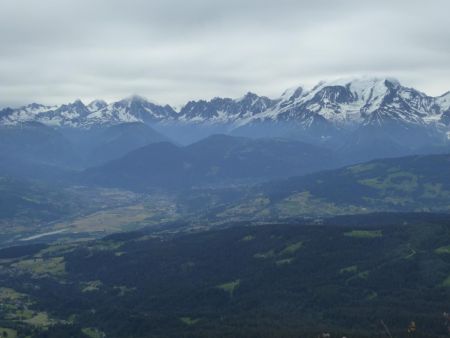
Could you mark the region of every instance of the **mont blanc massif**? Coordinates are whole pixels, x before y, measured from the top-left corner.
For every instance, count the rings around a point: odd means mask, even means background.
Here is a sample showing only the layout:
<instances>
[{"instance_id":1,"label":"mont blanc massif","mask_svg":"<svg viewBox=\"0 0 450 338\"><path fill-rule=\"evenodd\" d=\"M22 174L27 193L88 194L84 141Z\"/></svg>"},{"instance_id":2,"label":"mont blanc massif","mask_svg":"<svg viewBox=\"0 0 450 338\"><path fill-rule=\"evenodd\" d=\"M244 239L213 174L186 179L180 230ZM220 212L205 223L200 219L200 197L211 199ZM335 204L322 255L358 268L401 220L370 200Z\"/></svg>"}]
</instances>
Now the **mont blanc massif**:
<instances>
[{"instance_id":1,"label":"mont blanc massif","mask_svg":"<svg viewBox=\"0 0 450 338\"><path fill-rule=\"evenodd\" d=\"M225 98L191 101L178 109L134 96L110 103L100 100L52 105L33 103L17 108L2 108L0 118L0 337L413 337L447 337L450 329L450 102L450 91L435 98L393 79L364 77L317 83L313 88L293 87L276 99L249 93L238 99Z\"/></svg>"}]
</instances>

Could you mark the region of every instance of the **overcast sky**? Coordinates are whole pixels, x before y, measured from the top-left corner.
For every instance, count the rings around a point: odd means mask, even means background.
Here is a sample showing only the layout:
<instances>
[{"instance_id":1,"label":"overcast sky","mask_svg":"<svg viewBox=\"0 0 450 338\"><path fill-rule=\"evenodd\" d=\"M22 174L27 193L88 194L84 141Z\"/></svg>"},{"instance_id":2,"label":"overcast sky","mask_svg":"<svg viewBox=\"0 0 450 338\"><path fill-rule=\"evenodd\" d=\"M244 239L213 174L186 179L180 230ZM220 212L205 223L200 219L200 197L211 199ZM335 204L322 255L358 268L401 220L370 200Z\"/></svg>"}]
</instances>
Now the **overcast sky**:
<instances>
[{"instance_id":1,"label":"overcast sky","mask_svg":"<svg viewBox=\"0 0 450 338\"><path fill-rule=\"evenodd\" d=\"M413 86L429 94L438 95L450 90L450 0L376 0L371 1L355 0L295 0L21 0L0 0L0 106L15 106L35 101L45 103L63 103L79 98L87 103L96 97L111 101L137 93L155 102L180 105L191 99L210 98L217 96L239 97L249 91L273 97L279 96L286 88L302 85L308 87L321 80L331 80L341 77L367 75L397 77L404 85Z\"/></svg>"}]
</instances>

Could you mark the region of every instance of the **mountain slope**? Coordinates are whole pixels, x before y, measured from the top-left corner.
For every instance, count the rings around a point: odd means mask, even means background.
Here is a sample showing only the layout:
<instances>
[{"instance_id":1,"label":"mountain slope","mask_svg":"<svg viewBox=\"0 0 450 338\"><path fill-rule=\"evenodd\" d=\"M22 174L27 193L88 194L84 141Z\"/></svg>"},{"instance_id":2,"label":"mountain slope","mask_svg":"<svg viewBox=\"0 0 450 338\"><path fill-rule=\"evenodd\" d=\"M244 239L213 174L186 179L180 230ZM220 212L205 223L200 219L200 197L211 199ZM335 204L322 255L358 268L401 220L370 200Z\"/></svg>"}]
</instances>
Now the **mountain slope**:
<instances>
[{"instance_id":1,"label":"mountain slope","mask_svg":"<svg viewBox=\"0 0 450 338\"><path fill-rule=\"evenodd\" d=\"M27 122L19 125L5 126L0 126L0 158L18 159L18 160L43 164L58 165L65 166L75 164L78 160L77 155L68 139L60 132L41 123L35 122Z\"/></svg>"},{"instance_id":2,"label":"mountain slope","mask_svg":"<svg viewBox=\"0 0 450 338\"><path fill-rule=\"evenodd\" d=\"M112 185L138 189L157 187L187 187L192 185L230 182L235 181L252 181L277 177L285 177L290 175L311 172L320 168L326 168L336 165L337 161L329 151L318 147L299 142L276 139L255 140L243 138L238 138L222 135L215 135L186 147L178 147L169 143L159 143L150 145L131 152L119 159L98 167L89 169L83 174L86 180L100 184Z\"/></svg>"},{"instance_id":3,"label":"mountain slope","mask_svg":"<svg viewBox=\"0 0 450 338\"><path fill-rule=\"evenodd\" d=\"M82 175L81 179L86 182L100 185L121 187L140 190L152 187L168 187L184 186L191 173L190 158L184 153L182 149L168 142L163 142L149 145L133 151L118 159L107 163L100 166L87 169Z\"/></svg>"},{"instance_id":4,"label":"mountain slope","mask_svg":"<svg viewBox=\"0 0 450 338\"><path fill-rule=\"evenodd\" d=\"M35 181L20 180L7 177L0 176L0 225L2 229L2 236L10 231L19 232L27 228L37 228L43 222L51 221L70 214L80 210L82 203L77 197L66 192L62 189L54 187Z\"/></svg>"},{"instance_id":5,"label":"mountain slope","mask_svg":"<svg viewBox=\"0 0 450 338\"><path fill-rule=\"evenodd\" d=\"M134 122L132 123L124 123L111 126L98 132L92 140L90 147L91 149L87 155L87 160L90 166L97 165L115 159L119 158L131 151L147 145L153 143L168 141L166 137L157 132L149 126L140 122Z\"/></svg>"},{"instance_id":6,"label":"mountain slope","mask_svg":"<svg viewBox=\"0 0 450 338\"><path fill-rule=\"evenodd\" d=\"M293 177L283 181L276 181L264 185L254 190L250 196L217 211L221 218L233 217L238 218L284 218L308 216L327 216L339 214L350 214L380 211L397 211L450 212L450 155L428 155L378 160L334 170L298 177Z\"/></svg>"}]
</instances>

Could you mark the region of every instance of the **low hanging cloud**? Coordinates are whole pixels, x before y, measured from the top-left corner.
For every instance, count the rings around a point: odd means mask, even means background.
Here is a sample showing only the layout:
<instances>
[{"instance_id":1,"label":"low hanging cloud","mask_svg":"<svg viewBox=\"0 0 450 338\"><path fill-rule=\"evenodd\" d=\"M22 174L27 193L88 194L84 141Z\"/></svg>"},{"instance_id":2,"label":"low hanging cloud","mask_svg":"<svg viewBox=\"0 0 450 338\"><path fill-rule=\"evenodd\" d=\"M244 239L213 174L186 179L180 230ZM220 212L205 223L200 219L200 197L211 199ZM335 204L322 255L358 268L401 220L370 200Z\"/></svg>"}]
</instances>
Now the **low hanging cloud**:
<instances>
[{"instance_id":1,"label":"low hanging cloud","mask_svg":"<svg viewBox=\"0 0 450 338\"><path fill-rule=\"evenodd\" d=\"M140 94L155 102L179 105L189 100L219 96L239 97L249 90L276 98L285 88L302 85L309 87L322 80L332 80L339 77L368 75L397 77L404 85L413 86L431 95L439 95L450 89L450 45L447 41L450 35L449 0L412 1L392 0L373 1L339 0L331 1L189 0L2 0L0 6L0 106L16 106L34 101L45 103L63 103L79 98L87 102L98 97L111 101L133 94Z\"/></svg>"}]
</instances>

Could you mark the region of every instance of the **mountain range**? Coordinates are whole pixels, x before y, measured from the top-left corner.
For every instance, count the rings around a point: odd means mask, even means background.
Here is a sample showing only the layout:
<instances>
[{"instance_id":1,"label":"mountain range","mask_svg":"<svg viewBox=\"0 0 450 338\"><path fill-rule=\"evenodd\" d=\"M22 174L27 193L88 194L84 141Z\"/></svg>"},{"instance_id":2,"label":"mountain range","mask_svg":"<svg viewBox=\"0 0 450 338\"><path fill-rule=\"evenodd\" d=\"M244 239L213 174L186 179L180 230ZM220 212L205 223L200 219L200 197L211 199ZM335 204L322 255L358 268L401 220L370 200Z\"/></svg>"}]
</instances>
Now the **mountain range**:
<instances>
[{"instance_id":1,"label":"mountain range","mask_svg":"<svg viewBox=\"0 0 450 338\"><path fill-rule=\"evenodd\" d=\"M287 90L278 98L272 99L249 92L240 99L221 98L217 97L209 101L201 100L188 102L178 111L168 105L160 105L150 102L139 96L133 96L109 104L101 100L96 100L86 105L80 100L67 104L52 106L34 103L18 108L6 108L0 111L0 125L13 125L31 121L37 121L50 126L80 128L91 128L104 125L111 125L130 122L143 122L149 124L197 124L226 125L232 130L268 122L287 123L294 123L297 128L327 127L338 128L361 126L382 126L394 123L406 126L427 126L448 127L450 120L450 91L438 97L429 96L415 89L402 86L398 80L387 78L353 78L319 83L311 89L300 87Z\"/></svg>"}]
</instances>

